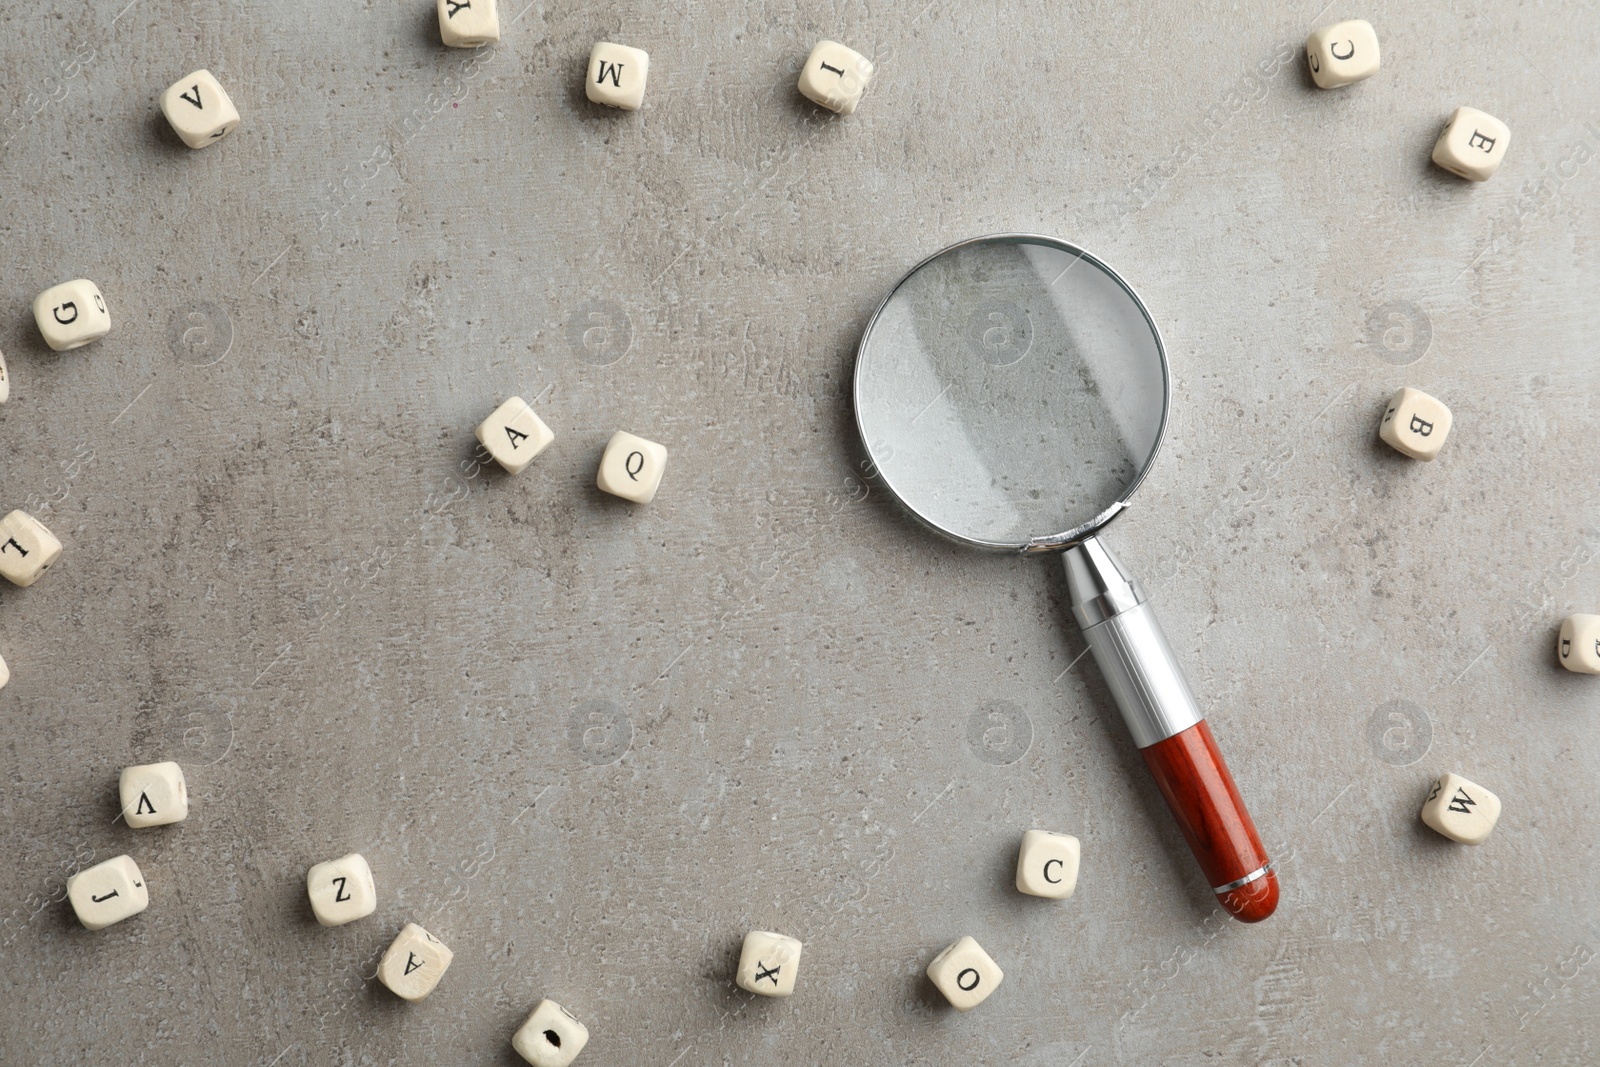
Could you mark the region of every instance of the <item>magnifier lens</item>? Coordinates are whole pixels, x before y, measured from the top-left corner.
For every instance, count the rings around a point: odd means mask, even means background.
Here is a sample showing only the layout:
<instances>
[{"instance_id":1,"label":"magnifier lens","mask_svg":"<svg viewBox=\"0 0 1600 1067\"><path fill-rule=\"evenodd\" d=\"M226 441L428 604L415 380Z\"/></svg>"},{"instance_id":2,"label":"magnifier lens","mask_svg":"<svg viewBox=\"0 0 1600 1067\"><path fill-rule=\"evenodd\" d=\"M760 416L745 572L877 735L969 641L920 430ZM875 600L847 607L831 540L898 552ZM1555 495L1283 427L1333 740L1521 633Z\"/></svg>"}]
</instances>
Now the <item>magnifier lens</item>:
<instances>
[{"instance_id":1,"label":"magnifier lens","mask_svg":"<svg viewBox=\"0 0 1600 1067\"><path fill-rule=\"evenodd\" d=\"M892 491L926 522L960 539L996 547L1014 547L1087 524L1135 489L1159 446L1167 404L1167 369L1158 334L1136 297L1110 269L1073 247L1038 237L988 238L949 249L924 263L903 281L880 308L863 342L856 370L857 419L872 459Z\"/></svg>"}]
</instances>

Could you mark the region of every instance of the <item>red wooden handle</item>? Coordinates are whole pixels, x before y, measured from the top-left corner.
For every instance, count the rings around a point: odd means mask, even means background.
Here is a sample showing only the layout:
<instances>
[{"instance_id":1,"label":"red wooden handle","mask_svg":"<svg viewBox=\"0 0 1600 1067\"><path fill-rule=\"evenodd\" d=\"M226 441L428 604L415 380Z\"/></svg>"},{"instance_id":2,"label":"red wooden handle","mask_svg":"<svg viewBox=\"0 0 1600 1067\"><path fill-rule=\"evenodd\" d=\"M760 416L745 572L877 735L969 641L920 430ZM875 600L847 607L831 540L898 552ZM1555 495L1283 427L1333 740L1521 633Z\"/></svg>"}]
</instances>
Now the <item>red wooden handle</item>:
<instances>
[{"instance_id":1,"label":"red wooden handle","mask_svg":"<svg viewBox=\"0 0 1600 1067\"><path fill-rule=\"evenodd\" d=\"M1265 869L1269 861L1257 832L1205 720L1140 750L1199 864L1222 905L1234 917L1245 922L1258 922L1270 916L1278 904L1279 890L1276 873ZM1236 883L1253 875L1257 876L1241 885Z\"/></svg>"}]
</instances>

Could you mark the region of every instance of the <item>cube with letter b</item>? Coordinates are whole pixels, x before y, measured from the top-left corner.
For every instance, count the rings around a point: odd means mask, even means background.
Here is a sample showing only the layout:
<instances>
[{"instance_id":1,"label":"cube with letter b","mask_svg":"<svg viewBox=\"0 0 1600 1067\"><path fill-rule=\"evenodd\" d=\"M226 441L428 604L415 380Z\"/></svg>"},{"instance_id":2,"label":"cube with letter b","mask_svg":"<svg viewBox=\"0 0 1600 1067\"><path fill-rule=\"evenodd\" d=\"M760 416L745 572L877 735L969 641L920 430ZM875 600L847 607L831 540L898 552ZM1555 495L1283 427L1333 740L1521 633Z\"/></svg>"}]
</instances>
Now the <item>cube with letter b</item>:
<instances>
[{"instance_id":1,"label":"cube with letter b","mask_svg":"<svg viewBox=\"0 0 1600 1067\"><path fill-rule=\"evenodd\" d=\"M1422 461L1432 461L1440 452L1452 426L1453 418L1449 408L1432 396L1414 388L1404 387L1391 397L1381 421L1379 436L1386 443L1403 454Z\"/></svg>"}]
</instances>

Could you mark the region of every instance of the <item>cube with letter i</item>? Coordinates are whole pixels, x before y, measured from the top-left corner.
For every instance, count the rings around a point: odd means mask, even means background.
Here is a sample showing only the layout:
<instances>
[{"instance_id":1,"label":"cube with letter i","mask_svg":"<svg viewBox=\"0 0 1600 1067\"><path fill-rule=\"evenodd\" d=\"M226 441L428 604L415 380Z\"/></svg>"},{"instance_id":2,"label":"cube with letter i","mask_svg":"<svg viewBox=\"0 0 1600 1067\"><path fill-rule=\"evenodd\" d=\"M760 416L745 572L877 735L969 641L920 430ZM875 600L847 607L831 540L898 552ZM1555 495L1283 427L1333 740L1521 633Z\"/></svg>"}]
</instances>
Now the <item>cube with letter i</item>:
<instances>
[{"instance_id":1,"label":"cube with letter i","mask_svg":"<svg viewBox=\"0 0 1600 1067\"><path fill-rule=\"evenodd\" d=\"M1563 620L1558 637L1558 659L1562 666L1573 672L1600 676L1600 615L1586 614L1574 614Z\"/></svg>"},{"instance_id":2,"label":"cube with letter i","mask_svg":"<svg viewBox=\"0 0 1600 1067\"><path fill-rule=\"evenodd\" d=\"M16 509L0 520L0 575L18 586L27 587L35 583L61 555L62 545L48 529L27 513Z\"/></svg>"},{"instance_id":3,"label":"cube with letter i","mask_svg":"<svg viewBox=\"0 0 1600 1067\"><path fill-rule=\"evenodd\" d=\"M798 83L799 92L812 101L839 114L854 114L874 71L874 64L861 54L836 41L824 40L815 46L804 64Z\"/></svg>"},{"instance_id":4,"label":"cube with letter i","mask_svg":"<svg viewBox=\"0 0 1600 1067\"><path fill-rule=\"evenodd\" d=\"M1449 408L1431 395L1406 386L1392 396L1381 419L1379 435L1384 442L1403 454L1422 461L1431 461L1439 454L1451 429L1453 418Z\"/></svg>"}]
</instances>

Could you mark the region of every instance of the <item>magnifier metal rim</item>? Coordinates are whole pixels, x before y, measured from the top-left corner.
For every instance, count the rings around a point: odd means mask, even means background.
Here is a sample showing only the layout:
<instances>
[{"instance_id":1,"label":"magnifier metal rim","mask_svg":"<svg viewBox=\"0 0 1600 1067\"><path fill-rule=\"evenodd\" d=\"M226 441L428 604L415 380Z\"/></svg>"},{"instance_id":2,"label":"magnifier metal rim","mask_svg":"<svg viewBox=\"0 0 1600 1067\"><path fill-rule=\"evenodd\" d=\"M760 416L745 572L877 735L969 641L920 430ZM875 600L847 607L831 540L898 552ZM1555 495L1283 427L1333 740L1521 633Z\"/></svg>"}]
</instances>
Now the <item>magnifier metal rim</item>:
<instances>
[{"instance_id":1,"label":"magnifier metal rim","mask_svg":"<svg viewBox=\"0 0 1600 1067\"><path fill-rule=\"evenodd\" d=\"M930 529L956 542L988 550L1029 554L1064 550L1096 533L1128 506L1128 500L1143 482L1164 444L1171 404L1171 372L1163 338L1146 305L1135 289L1106 263L1075 244L1038 234L1011 232L976 237L952 244L924 258L900 278L872 313L859 343L853 381L853 396L858 433L877 474L904 507ZM1088 522L1062 532L1021 542L988 541L955 533L922 513L896 489L879 464L861 417L862 370L867 349L881 314L900 289L925 266L947 254L974 245L991 243L1035 244L1056 248L1093 264L1118 284L1130 297L1147 324L1155 340L1163 378L1163 405L1156 440L1148 458L1120 498Z\"/></svg>"}]
</instances>

